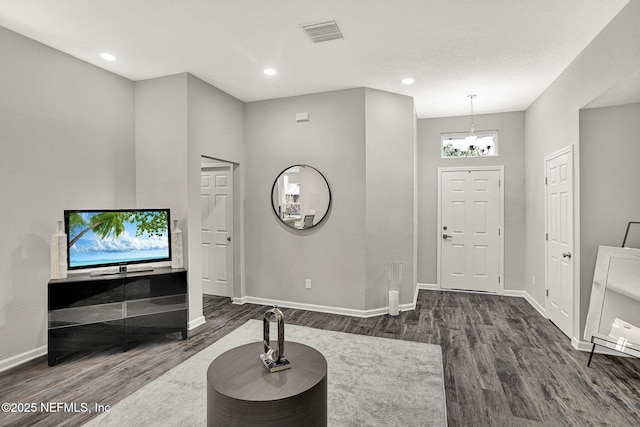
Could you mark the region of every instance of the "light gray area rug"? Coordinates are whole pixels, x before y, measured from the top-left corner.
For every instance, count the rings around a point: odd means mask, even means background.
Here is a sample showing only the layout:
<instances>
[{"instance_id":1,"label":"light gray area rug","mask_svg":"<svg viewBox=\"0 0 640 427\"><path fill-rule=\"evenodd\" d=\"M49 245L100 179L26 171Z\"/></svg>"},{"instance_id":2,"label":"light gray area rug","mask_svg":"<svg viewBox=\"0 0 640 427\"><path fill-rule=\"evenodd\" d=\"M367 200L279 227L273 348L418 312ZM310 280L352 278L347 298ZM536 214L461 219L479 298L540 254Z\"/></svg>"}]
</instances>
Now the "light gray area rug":
<instances>
[{"instance_id":1,"label":"light gray area rug","mask_svg":"<svg viewBox=\"0 0 640 427\"><path fill-rule=\"evenodd\" d=\"M328 366L328 421L330 426L446 426L446 414L441 347L436 345L329 331L287 324L285 328L285 356L287 340L308 345L318 350L325 356ZM238 329L227 335L112 407L108 413L104 413L89 422L86 426L205 426L207 414L206 403L206 372L211 362L220 354L239 345L262 341L262 321L250 320ZM260 362L256 353L256 364Z\"/></svg>"}]
</instances>

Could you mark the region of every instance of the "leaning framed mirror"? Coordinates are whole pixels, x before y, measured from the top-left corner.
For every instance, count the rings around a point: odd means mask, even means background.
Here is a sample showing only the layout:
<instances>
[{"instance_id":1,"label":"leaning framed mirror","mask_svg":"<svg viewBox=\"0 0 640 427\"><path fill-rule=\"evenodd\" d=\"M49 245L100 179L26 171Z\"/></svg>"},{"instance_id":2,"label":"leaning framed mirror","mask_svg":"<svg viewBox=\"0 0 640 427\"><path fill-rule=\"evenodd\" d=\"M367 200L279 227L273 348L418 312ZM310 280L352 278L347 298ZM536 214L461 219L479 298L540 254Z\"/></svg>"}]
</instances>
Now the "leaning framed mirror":
<instances>
[{"instance_id":1,"label":"leaning framed mirror","mask_svg":"<svg viewBox=\"0 0 640 427\"><path fill-rule=\"evenodd\" d=\"M277 218L285 225L294 229L307 229L315 227L326 218L331 206L331 191L327 180L321 172L311 166L299 164L288 167L279 174L273 183L271 196L273 210Z\"/></svg>"}]
</instances>

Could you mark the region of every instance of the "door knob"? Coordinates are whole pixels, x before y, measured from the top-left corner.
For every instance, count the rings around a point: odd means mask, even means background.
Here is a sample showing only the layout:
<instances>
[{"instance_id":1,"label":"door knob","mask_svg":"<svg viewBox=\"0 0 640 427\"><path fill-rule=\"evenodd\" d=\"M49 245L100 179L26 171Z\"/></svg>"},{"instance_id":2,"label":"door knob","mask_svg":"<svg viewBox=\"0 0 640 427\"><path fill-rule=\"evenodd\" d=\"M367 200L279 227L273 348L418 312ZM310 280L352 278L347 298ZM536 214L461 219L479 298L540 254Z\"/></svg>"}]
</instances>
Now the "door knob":
<instances>
[{"instance_id":1,"label":"door knob","mask_svg":"<svg viewBox=\"0 0 640 427\"><path fill-rule=\"evenodd\" d=\"M231 238L229 235L226 240L229 242L231 242Z\"/></svg>"},{"instance_id":2,"label":"door knob","mask_svg":"<svg viewBox=\"0 0 640 427\"><path fill-rule=\"evenodd\" d=\"M566 258L571 258L571 256L572 256L570 252L566 252L562 253L562 256Z\"/></svg>"},{"instance_id":3,"label":"door knob","mask_svg":"<svg viewBox=\"0 0 640 427\"><path fill-rule=\"evenodd\" d=\"M443 239L445 239L452 238L453 236L446 234L444 234L442 235Z\"/></svg>"}]
</instances>

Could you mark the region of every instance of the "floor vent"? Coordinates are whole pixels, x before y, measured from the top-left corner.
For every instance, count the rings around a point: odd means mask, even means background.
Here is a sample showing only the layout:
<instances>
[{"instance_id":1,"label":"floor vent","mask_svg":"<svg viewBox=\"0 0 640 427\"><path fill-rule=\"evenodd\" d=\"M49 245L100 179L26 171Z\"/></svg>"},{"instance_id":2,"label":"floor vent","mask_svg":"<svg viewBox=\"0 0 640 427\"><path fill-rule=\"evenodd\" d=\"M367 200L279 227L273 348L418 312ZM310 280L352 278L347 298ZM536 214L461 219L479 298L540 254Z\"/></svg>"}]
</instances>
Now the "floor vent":
<instances>
[{"instance_id":1,"label":"floor vent","mask_svg":"<svg viewBox=\"0 0 640 427\"><path fill-rule=\"evenodd\" d=\"M343 39L344 37L339 27L335 21L328 21L319 23L304 25L302 27L309 37L313 43L318 43L332 40Z\"/></svg>"}]
</instances>

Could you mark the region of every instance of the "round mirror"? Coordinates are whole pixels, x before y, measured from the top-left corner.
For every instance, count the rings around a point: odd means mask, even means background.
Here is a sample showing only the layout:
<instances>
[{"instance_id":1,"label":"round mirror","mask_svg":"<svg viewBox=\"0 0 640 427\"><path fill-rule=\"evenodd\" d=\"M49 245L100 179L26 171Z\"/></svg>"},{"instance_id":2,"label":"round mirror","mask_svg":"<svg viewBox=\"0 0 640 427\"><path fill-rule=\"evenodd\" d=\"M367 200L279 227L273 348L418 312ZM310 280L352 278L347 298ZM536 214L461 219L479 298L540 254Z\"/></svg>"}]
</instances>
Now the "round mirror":
<instances>
[{"instance_id":1,"label":"round mirror","mask_svg":"<svg viewBox=\"0 0 640 427\"><path fill-rule=\"evenodd\" d=\"M328 183L323 175L316 169L307 165L294 165L281 172L274 182L272 189L272 204L275 215L286 225L296 229L306 229L316 226L324 219L328 212L331 204L331 193Z\"/></svg>"}]
</instances>

